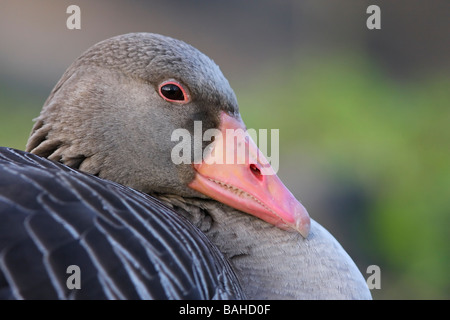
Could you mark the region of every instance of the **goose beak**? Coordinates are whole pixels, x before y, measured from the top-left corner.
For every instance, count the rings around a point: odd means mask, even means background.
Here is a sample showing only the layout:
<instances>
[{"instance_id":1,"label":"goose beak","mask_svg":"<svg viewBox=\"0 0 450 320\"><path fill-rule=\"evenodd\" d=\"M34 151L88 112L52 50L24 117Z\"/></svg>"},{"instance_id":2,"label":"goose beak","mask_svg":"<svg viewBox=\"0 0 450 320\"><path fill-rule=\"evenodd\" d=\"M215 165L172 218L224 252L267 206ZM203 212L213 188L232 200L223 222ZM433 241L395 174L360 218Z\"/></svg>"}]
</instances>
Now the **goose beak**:
<instances>
[{"instance_id":1,"label":"goose beak","mask_svg":"<svg viewBox=\"0 0 450 320\"><path fill-rule=\"evenodd\" d=\"M284 230L298 231L305 239L308 235L310 228L310 216L303 206L284 185L277 176L267 160L247 133L243 122L222 112L221 121L219 128L220 134L216 135L214 141L205 150L203 159L201 163L193 165L196 175L189 187L218 201L249 214L253 215Z\"/></svg>"}]
</instances>

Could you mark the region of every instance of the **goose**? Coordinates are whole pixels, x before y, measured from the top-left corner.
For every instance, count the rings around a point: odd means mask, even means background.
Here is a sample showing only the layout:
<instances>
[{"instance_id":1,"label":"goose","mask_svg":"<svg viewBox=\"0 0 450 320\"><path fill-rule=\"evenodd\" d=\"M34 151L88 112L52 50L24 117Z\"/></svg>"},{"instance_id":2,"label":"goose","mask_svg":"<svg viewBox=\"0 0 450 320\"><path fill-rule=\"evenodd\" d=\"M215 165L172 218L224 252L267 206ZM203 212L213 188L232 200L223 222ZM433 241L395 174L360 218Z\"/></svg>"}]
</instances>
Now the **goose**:
<instances>
[{"instance_id":1,"label":"goose","mask_svg":"<svg viewBox=\"0 0 450 320\"><path fill-rule=\"evenodd\" d=\"M240 114L236 96L218 66L208 57L183 41L153 33L131 33L110 38L94 45L73 62L51 92L33 126L25 151L0 148L0 298L15 299L372 299L366 281L351 258L334 237L310 216L304 207L283 184L251 138L244 134L228 137L227 132L245 132L246 128ZM72 266L79 268L78 288L70 285ZM222 163L226 154L231 154L234 161ZM238 152L242 144L247 152Z\"/></svg>"}]
</instances>

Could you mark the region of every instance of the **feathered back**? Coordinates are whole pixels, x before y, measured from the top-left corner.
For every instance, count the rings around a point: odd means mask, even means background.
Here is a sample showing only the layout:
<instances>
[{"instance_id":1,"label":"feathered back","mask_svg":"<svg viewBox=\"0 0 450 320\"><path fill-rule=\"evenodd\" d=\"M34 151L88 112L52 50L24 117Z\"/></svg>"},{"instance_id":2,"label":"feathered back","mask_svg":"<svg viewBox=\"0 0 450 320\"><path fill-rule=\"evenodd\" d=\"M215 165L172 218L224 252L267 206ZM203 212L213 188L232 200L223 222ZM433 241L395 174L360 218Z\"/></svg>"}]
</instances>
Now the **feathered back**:
<instances>
[{"instance_id":1,"label":"feathered back","mask_svg":"<svg viewBox=\"0 0 450 320\"><path fill-rule=\"evenodd\" d=\"M7 148L0 148L0 299L216 299L232 299L244 297L238 281L228 262L219 251L198 229L154 198L127 187L86 174L28 153ZM66 282L70 275L66 269L71 265L79 266L81 273L81 289L68 289Z\"/></svg>"}]
</instances>

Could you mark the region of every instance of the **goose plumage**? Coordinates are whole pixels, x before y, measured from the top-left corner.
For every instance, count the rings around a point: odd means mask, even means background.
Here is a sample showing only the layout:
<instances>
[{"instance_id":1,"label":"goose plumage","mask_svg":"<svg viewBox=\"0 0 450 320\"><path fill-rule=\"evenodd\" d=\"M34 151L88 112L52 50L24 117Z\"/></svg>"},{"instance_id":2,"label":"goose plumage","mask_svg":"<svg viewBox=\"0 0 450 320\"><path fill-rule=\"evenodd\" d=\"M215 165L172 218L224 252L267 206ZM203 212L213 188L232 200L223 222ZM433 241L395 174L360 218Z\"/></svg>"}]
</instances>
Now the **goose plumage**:
<instances>
[{"instance_id":1,"label":"goose plumage","mask_svg":"<svg viewBox=\"0 0 450 320\"><path fill-rule=\"evenodd\" d=\"M371 299L370 292L363 277L352 260L332 235L310 217L306 211L273 172L262 174L267 162L250 139L241 140L252 154L259 154L236 164L215 164L207 161L211 155L237 151L221 137L189 146L191 163L173 163L171 153L178 141L172 137L177 128L195 135L196 123L202 123L201 135L211 128L222 133L228 130L246 129L233 91L217 65L201 52L182 41L151 33L133 33L110 38L91 47L68 68L49 96L32 130L25 152L6 148L0 148L0 298L98 299ZM68 265L78 265L82 271L81 289L69 289L66 282Z\"/></svg>"}]
</instances>

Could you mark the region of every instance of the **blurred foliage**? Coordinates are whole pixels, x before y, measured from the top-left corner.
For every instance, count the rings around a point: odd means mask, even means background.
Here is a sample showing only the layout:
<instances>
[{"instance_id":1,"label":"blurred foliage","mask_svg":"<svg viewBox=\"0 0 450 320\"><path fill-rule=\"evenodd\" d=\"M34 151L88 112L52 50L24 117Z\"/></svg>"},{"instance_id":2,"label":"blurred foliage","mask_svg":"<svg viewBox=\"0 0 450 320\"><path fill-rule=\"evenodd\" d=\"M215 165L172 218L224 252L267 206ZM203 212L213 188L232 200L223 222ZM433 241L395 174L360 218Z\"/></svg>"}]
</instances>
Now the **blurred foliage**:
<instances>
[{"instance_id":1,"label":"blurred foliage","mask_svg":"<svg viewBox=\"0 0 450 320\"><path fill-rule=\"evenodd\" d=\"M313 156L318 167L335 176L342 176L342 180L355 180L372 194L368 212L360 212L367 215L367 226L361 226L369 235L372 243L360 245L373 252L382 263L382 293L372 293L381 298L450 298L450 157L450 81L448 74L436 75L425 75L419 79L399 82L364 56L350 56L344 53L340 57L333 54L333 58L320 55L300 59L298 64L291 65L281 75L272 69L252 85L252 89L238 94L242 114L249 128L280 128L280 140L289 142L286 146Z\"/></svg>"},{"instance_id":2,"label":"blurred foliage","mask_svg":"<svg viewBox=\"0 0 450 320\"><path fill-rule=\"evenodd\" d=\"M24 150L29 135L33 124L32 120L38 116L44 101L42 96L31 94L25 90L26 91L16 91L15 89L7 87L3 84L0 84L0 146L4 146Z\"/></svg>"},{"instance_id":3,"label":"blurred foliage","mask_svg":"<svg viewBox=\"0 0 450 320\"><path fill-rule=\"evenodd\" d=\"M237 92L243 117L249 128L279 128L283 146L312 156L318 167L345 180L355 180L372 194L368 212L360 212L367 216L366 225L360 228L371 242L360 246L371 253L382 266L382 291L373 295L383 298L450 298L450 234L448 230L450 223L450 129L450 80L447 75L426 75L414 81L397 81L364 56L343 54L339 57L333 53L333 57L319 55L298 59L299 63L291 63L284 69L278 65L266 72L262 71L261 77ZM23 92L13 92L0 85L0 145L23 149L32 126L31 120L37 116L44 101L42 97L24 96Z\"/></svg>"}]
</instances>

